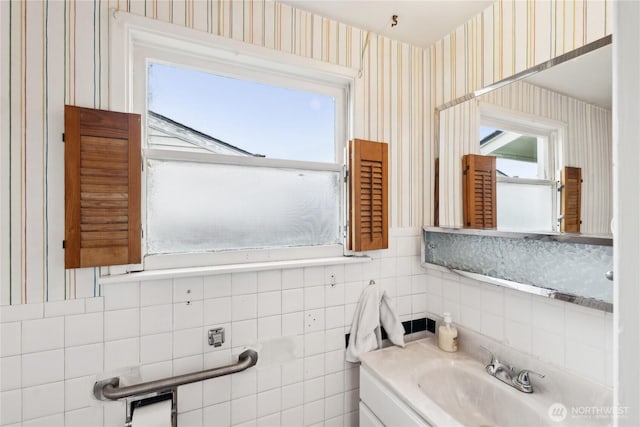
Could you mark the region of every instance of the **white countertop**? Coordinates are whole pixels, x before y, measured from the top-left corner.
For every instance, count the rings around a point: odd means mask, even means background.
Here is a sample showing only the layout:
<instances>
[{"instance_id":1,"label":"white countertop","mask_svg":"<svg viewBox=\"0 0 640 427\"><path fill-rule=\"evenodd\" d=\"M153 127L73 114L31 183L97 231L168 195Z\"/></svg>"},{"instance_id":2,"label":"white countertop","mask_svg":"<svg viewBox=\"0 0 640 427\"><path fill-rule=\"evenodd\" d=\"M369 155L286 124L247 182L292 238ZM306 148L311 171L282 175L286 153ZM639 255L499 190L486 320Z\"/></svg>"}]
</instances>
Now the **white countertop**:
<instances>
[{"instance_id":1,"label":"white countertop","mask_svg":"<svg viewBox=\"0 0 640 427\"><path fill-rule=\"evenodd\" d=\"M516 424L529 425L540 425L540 421L553 426L590 426L611 425L611 417L603 417L571 415L572 408L606 408L610 404L607 398L609 390L592 387L576 377L568 377L564 372L556 372L550 368L546 371L547 379L535 381L533 394L523 393L488 376L485 372L485 365L464 352L448 353L441 350L437 347L435 335L406 344L404 348L394 346L361 355L362 366L428 423L434 426L464 426L469 420L462 414L449 414L421 390L419 382L425 383L425 373L431 377L435 368L451 365L463 366L461 376L466 379L465 372L469 372L469 386L473 387L479 384L473 377L484 379L483 374L487 376L490 385L494 381L502 396L522 402L540 417L534 424L530 418L527 422L512 413L502 402L489 400L489 411L505 412L508 420L517 419ZM567 418L561 423L552 422L547 412L554 402L563 403L569 411ZM443 382L442 377L427 385L436 388Z\"/></svg>"},{"instance_id":2,"label":"white countertop","mask_svg":"<svg viewBox=\"0 0 640 427\"><path fill-rule=\"evenodd\" d=\"M403 401L428 423L434 425L444 425L454 427L464 427L457 420L440 408L437 404L426 397L420 389L416 380L420 373L421 361L436 357L438 352L444 353L435 346L435 336L430 337L407 343L404 348L394 346L361 355L362 366L369 370L379 380L388 387ZM446 353L445 357L473 360L468 356L462 353Z\"/></svg>"}]
</instances>

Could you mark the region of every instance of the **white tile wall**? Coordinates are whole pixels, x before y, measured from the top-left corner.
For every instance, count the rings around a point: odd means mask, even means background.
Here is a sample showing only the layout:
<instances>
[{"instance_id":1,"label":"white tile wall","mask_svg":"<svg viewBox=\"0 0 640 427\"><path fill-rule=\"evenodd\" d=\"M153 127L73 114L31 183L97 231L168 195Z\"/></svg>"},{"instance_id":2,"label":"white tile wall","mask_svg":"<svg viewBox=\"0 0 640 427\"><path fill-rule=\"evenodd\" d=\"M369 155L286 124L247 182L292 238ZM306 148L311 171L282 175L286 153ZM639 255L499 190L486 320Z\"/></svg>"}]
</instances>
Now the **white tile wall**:
<instances>
[{"instance_id":1,"label":"white tile wall","mask_svg":"<svg viewBox=\"0 0 640 427\"><path fill-rule=\"evenodd\" d=\"M187 278L173 279L173 302L175 303L191 301L203 299L203 284L204 282L202 277L191 277Z\"/></svg>"},{"instance_id":2,"label":"white tile wall","mask_svg":"<svg viewBox=\"0 0 640 427\"><path fill-rule=\"evenodd\" d=\"M249 319L257 318L257 293L241 295L236 295L232 297L232 321L237 321Z\"/></svg>"},{"instance_id":3,"label":"white tile wall","mask_svg":"<svg viewBox=\"0 0 640 427\"><path fill-rule=\"evenodd\" d=\"M140 310L140 332L142 336L147 335L165 332L169 332L172 330L173 308L173 304L162 304L146 307L142 307Z\"/></svg>"},{"instance_id":4,"label":"white tile wall","mask_svg":"<svg viewBox=\"0 0 640 427\"><path fill-rule=\"evenodd\" d=\"M132 338L134 339L129 339L105 342L104 363L104 369L106 372L110 372L129 367L137 366L139 362L139 338Z\"/></svg>"},{"instance_id":5,"label":"white tile wall","mask_svg":"<svg viewBox=\"0 0 640 427\"><path fill-rule=\"evenodd\" d=\"M203 406L208 406L217 404L231 400L231 378L228 376L208 380L203 382Z\"/></svg>"},{"instance_id":6,"label":"white tile wall","mask_svg":"<svg viewBox=\"0 0 640 427\"><path fill-rule=\"evenodd\" d=\"M205 407L203 410L203 420L215 420L216 425L223 427L230 426L231 424L231 407L230 400L222 403Z\"/></svg>"},{"instance_id":7,"label":"white tile wall","mask_svg":"<svg viewBox=\"0 0 640 427\"><path fill-rule=\"evenodd\" d=\"M49 318L26 321L22 323L22 353L29 353L61 348L64 347L64 317L57 317L55 318Z\"/></svg>"},{"instance_id":8,"label":"white tile wall","mask_svg":"<svg viewBox=\"0 0 640 427\"><path fill-rule=\"evenodd\" d=\"M104 312L94 312L96 313L82 314L70 316L66 316L64 320L65 324L65 346L73 346L97 343L102 343L104 340L103 326Z\"/></svg>"},{"instance_id":9,"label":"white tile wall","mask_svg":"<svg viewBox=\"0 0 640 427\"><path fill-rule=\"evenodd\" d=\"M304 281L304 273L303 269L299 268L297 269L287 269L282 271L282 289L293 289L302 288Z\"/></svg>"},{"instance_id":10,"label":"white tile wall","mask_svg":"<svg viewBox=\"0 0 640 427\"><path fill-rule=\"evenodd\" d=\"M84 313L85 311L85 301L82 299L75 300L51 302L44 305L44 317L52 317Z\"/></svg>"},{"instance_id":11,"label":"white tile wall","mask_svg":"<svg viewBox=\"0 0 640 427\"><path fill-rule=\"evenodd\" d=\"M258 317L264 317L269 316L278 315L282 313L282 292L279 290L275 291L258 293L258 297L257 304L258 302L257 313Z\"/></svg>"},{"instance_id":12,"label":"white tile wall","mask_svg":"<svg viewBox=\"0 0 640 427\"><path fill-rule=\"evenodd\" d=\"M325 267L305 267L303 272L304 286L306 287L317 286L325 284Z\"/></svg>"},{"instance_id":13,"label":"white tile wall","mask_svg":"<svg viewBox=\"0 0 640 427\"><path fill-rule=\"evenodd\" d=\"M198 355L203 353L203 346L204 336L202 332L202 328L192 328L190 329L178 330L173 332L173 357L176 358Z\"/></svg>"},{"instance_id":14,"label":"white tile wall","mask_svg":"<svg viewBox=\"0 0 640 427\"><path fill-rule=\"evenodd\" d=\"M64 412L64 382L51 383L22 389L22 417L23 421L39 418L52 415L60 414Z\"/></svg>"},{"instance_id":15,"label":"white tile wall","mask_svg":"<svg viewBox=\"0 0 640 427\"><path fill-rule=\"evenodd\" d=\"M83 377L71 379L65 381L65 411L71 411L91 406L91 394L86 391L91 390L95 381L95 376L86 376L88 377Z\"/></svg>"},{"instance_id":16,"label":"white tile wall","mask_svg":"<svg viewBox=\"0 0 640 427\"><path fill-rule=\"evenodd\" d=\"M22 387L29 387L64 380L65 372L65 351L64 349L50 351L26 354L22 355Z\"/></svg>"},{"instance_id":17,"label":"white tile wall","mask_svg":"<svg viewBox=\"0 0 640 427\"><path fill-rule=\"evenodd\" d=\"M21 322L13 322L11 323L4 323L0 324L0 357L3 357L21 354Z\"/></svg>"},{"instance_id":18,"label":"white tile wall","mask_svg":"<svg viewBox=\"0 0 640 427\"><path fill-rule=\"evenodd\" d=\"M275 389L264 392L257 394L257 413L258 417L263 417L275 413L280 412L281 404L281 393L279 389Z\"/></svg>"},{"instance_id":19,"label":"white tile wall","mask_svg":"<svg viewBox=\"0 0 640 427\"><path fill-rule=\"evenodd\" d=\"M282 336L282 316L278 315L267 317L261 317L258 323L258 341L262 341Z\"/></svg>"},{"instance_id":20,"label":"white tile wall","mask_svg":"<svg viewBox=\"0 0 640 427\"><path fill-rule=\"evenodd\" d=\"M172 280L153 280L142 282L140 286L140 306L153 306L172 303L173 299L173 285Z\"/></svg>"},{"instance_id":21,"label":"white tile wall","mask_svg":"<svg viewBox=\"0 0 640 427\"><path fill-rule=\"evenodd\" d=\"M21 388L22 384L22 356L12 356L0 358L0 392Z\"/></svg>"},{"instance_id":22,"label":"white tile wall","mask_svg":"<svg viewBox=\"0 0 640 427\"><path fill-rule=\"evenodd\" d=\"M297 312L302 310L304 305L304 296L303 289L290 289L282 291L282 312L285 313Z\"/></svg>"},{"instance_id":23,"label":"white tile wall","mask_svg":"<svg viewBox=\"0 0 640 427\"><path fill-rule=\"evenodd\" d=\"M104 307L105 311L114 310L118 310L130 308L135 308L139 307L140 283L124 283L122 284L114 284L102 287L101 294L104 298Z\"/></svg>"},{"instance_id":24,"label":"white tile wall","mask_svg":"<svg viewBox=\"0 0 640 427\"><path fill-rule=\"evenodd\" d=\"M197 382L181 386L178 389L178 412L182 413L202 408L203 398L203 386L201 382Z\"/></svg>"},{"instance_id":25,"label":"white tile wall","mask_svg":"<svg viewBox=\"0 0 640 427\"><path fill-rule=\"evenodd\" d=\"M82 427L90 425L94 422L94 420L102 418L102 408L98 407L87 407L78 410L67 412L65 415L65 427ZM51 424L42 424L45 425L53 425Z\"/></svg>"},{"instance_id":26,"label":"white tile wall","mask_svg":"<svg viewBox=\"0 0 640 427\"><path fill-rule=\"evenodd\" d=\"M281 417L281 425L284 427L292 427L304 425L304 420L303 418L304 414L303 409L300 405L296 407L292 408L282 412Z\"/></svg>"},{"instance_id":27,"label":"white tile wall","mask_svg":"<svg viewBox=\"0 0 640 427\"><path fill-rule=\"evenodd\" d=\"M227 323L231 321L231 297L223 297L221 298L206 299L204 302L204 324Z\"/></svg>"},{"instance_id":28,"label":"white tile wall","mask_svg":"<svg viewBox=\"0 0 640 427\"><path fill-rule=\"evenodd\" d=\"M197 327L202 325L203 319L203 301L180 301L173 304L173 329L184 329Z\"/></svg>"},{"instance_id":29,"label":"white tile wall","mask_svg":"<svg viewBox=\"0 0 640 427\"><path fill-rule=\"evenodd\" d=\"M203 411L200 409L189 412L178 414L178 425L182 426L183 425L191 427L196 427L203 426Z\"/></svg>"},{"instance_id":30,"label":"white tile wall","mask_svg":"<svg viewBox=\"0 0 640 427\"><path fill-rule=\"evenodd\" d=\"M277 291L281 290L282 286L282 271L278 270L272 270L268 271L258 272L257 278L258 284L258 292L262 292Z\"/></svg>"},{"instance_id":31,"label":"white tile wall","mask_svg":"<svg viewBox=\"0 0 640 427\"><path fill-rule=\"evenodd\" d=\"M257 291L257 272L244 272L242 273L233 273L231 276L231 287L232 295L236 295L251 294Z\"/></svg>"},{"instance_id":32,"label":"white tile wall","mask_svg":"<svg viewBox=\"0 0 640 427\"><path fill-rule=\"evenodd\" d=\"M19 390L15 390L4 392L0 392L0 424L7 425L19 422L22 418L22 391L18 389Z\"/></svg>"},{"instance_id":33,"label":"white tile wall","mask_svg":"<svg viewBox=\"0 0 640 427\"><path fill-rule=\"evenodd\" d=\"M222 297L229 296L231 295L231 274L220 274L222 275L208 276L204 278L204 298L206 299Z\"/></svg>"},{"instance_id":34,"label":"white tile wall","mask_svg":"<svg viewBox=\"0 0 640 427\"><path fill-rule=\"evenodd\" d=\"M56 414L56 415L44 417L28 421L22 423L22 426L31 427L48 427L54 425L63 425L65 417L63 414ZM69 416L73 416L73 413L70 413Z\"/></svg>"},{"instance_id":35,"label":"white tile wall","mask_svg":"<svg viewBox=\"0 0 640 427\"><path fill-rule=\"evenodd\" d=\"M104 337L105 341L111 341L120 339L136 337L140 335L139 323L140 315L139 307L134 309L118 310L108 311L104 313Z\"/></svg>"},{"instance_id":36,"label":"white tile wall","mask_svg":"<svg viewBox=\"0 0 640 427\"><path fill-rule=\"evenodd\" d=\"M224 274L182 279L157 280L102 286L102 297L53 303L0 307L0 412L0 425L34 426L121 426L124 422L124 405L117 402L97 403L90 394L95 377L127 371L146 381L232 363L245 345L284 336L295 342L295 359L278 364L262 363L246 372L179 388L179 426L315 426L358 426L358 368L344 361L344 334L349 331L356 303L364 286L372 279L387 291L402 319L440 315L444 309L452 312L456 322L534 356L604 384L612 384L610 347L612 316L557 301L538 298L464 279L434 268L422 269L419 257L419 230L402 230L391 237L391 250L369 253L373 260L368 263ZM216 349L206 343L208 328L225 326L226 342Z\"/></svg>"},{"instance_id":37,"label":"white tile wall","mask_svg":"<svg viewBox=\"0 0 640 427\"><path fill-rule=\"evenodd\" d=\"M427 267L427 312L435 317L441 315L441 311L432 310L429 302L437 298L439 292L438 283L442 284L442 295L448 295L443 300L442 309L453 313L455 322L508 346L532 355L555 366L612 388L612 314L538 296L526 294L457 276L437 267Z\"/></svg>"},{"instance_id":38,"label":"white tile wall","mask_svg":"<svg viewBox=\"0 0 640 427\"><path fill-rule=\"evenodd\" d=\"M255 419L257 414L257 398L255 394L244 397L235 399L231 401L231 419L232 425L236 425Z\"/></svg>"},{"instance_id":39,"label":"white tile wall","mask_svg":"<svg viewBox=\"0 0 640 427\"><path fill-rule=\"evenodd\" d=\"M85 309L86 313L90 313L103 312L104 310L104 298L100 297L93 297L95 298L86 299L85 302Z\"/></svg>"},{"instance_id":40,"label":"white tile wall","mask_svg":"<svg viewBox=\"0 0 640 427\"><path fill-rule=\"evenodd\" d=\"M22 321L33 319L41 319L44 315L44 304L40 303L36 303L34 304L24 304L12 306L6 309L0 310L0 322L2 323Z\"/></svg>"}]
</instances>

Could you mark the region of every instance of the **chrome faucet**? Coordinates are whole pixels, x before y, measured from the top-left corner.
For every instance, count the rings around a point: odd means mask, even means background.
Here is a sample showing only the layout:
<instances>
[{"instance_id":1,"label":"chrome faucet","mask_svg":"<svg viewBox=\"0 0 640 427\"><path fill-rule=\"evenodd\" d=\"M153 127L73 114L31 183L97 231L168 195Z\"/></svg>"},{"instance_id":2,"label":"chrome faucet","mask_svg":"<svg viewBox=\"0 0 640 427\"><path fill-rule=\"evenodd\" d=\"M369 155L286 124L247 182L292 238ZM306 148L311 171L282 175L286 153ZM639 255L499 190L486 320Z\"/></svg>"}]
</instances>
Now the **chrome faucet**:
<instances>
[{"instance_id":1,"label":"chrome faucet","mask_svg":"<svg viewBox=\"0 0 640 427\"><path fill-rule=\"evenodd\" d=\"M498 379L508 385L513 387L522 392L527 393L533 393L533 389L530 380L530 373L542 378L546 377L543 375L527 369L522 370L517 374L514 373L513 367L500 362L489 349L484 346L480 346L481 349L489 353L491 359L488 365L486 365L485 369L488 374Z\"/></svg>"}]
</instances>

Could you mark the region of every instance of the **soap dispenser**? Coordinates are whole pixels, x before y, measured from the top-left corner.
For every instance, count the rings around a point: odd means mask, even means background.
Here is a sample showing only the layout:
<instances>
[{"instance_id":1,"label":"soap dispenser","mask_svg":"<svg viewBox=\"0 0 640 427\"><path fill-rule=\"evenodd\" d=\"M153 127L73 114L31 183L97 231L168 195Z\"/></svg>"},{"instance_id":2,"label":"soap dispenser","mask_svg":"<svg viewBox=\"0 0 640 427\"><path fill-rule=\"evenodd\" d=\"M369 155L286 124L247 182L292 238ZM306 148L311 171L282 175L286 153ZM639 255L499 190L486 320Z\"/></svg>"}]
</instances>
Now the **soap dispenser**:
<instances>
[{"instance_id":1,"label":"soap dispenser","mask_svg":"<svg viewBox=\"0 0 640 427\"><path fill-rule=\"evenodd\" d=\"M458 332L456 327L452 323L452 318L451 314L447 312L448 313L443 313L443 324L439 326L437 339L438 339L438 347L444 351L451 352L456 352L458 349Z\"/></svg>"}]
</instances>

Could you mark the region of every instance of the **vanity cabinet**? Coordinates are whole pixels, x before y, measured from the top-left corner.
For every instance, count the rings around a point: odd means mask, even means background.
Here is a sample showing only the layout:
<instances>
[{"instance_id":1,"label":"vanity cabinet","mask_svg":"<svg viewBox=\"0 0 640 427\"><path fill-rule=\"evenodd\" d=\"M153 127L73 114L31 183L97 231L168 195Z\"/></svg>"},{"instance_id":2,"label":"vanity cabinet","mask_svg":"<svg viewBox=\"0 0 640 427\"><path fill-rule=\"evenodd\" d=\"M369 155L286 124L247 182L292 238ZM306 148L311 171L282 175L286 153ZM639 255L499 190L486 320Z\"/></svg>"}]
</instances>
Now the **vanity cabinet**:
<instances>
[{"instance_id":1,"label":"vanity cabinet","mask_svg":"<svg viewBox=\"0 0 640 427\"><path fill-rule=\"evenodd\" d=\"M360 366L360 426L365 427L403 426L404 427L431 427L392 391L372 374L366 366Z\"/></svg>"},{"instance_id":2,"label":"vanity cabinet","mask_svg":"<svg viewBox=\"0 0 640 427\"><path fill-rule=\"evenodd\" d=\"M368 406L360 400L359 407L359 427L384 427L384 425L368 407Z\"/></svg>"}]
</instances>

